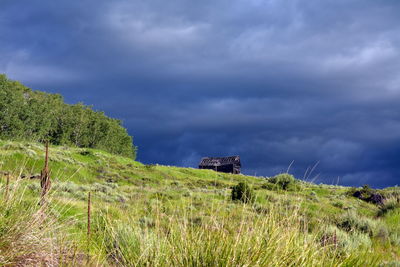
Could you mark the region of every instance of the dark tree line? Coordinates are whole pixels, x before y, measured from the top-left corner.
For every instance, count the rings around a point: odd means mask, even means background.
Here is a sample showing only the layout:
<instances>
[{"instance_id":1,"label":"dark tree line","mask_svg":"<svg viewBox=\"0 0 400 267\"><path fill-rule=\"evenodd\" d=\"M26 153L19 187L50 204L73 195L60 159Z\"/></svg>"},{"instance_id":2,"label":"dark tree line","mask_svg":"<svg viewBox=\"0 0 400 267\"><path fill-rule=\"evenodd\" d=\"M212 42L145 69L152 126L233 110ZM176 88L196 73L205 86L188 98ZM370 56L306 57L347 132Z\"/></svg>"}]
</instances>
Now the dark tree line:
<instances>
[{"instance_id":1,"label":"dark tree line","mask_svg":"<svg viewBox=\"0 0 400 267\"><path fill-rule=\"evenodd\" d=\"M0 138L12 140L25 140L42 142L48 139L52 144L59 145L67 145L81 147L102 149L109 152L135 158L136 156L136 148L133 144L132 138L123 126L121 121L107 117L103 112L95 111L90 107L82 104L78 104L72 105L64 103L62 96L57 94L50 94L38 91L34 91L18 82L10 80L4 75L0 75Z\"/></svg>"}]
</instances>

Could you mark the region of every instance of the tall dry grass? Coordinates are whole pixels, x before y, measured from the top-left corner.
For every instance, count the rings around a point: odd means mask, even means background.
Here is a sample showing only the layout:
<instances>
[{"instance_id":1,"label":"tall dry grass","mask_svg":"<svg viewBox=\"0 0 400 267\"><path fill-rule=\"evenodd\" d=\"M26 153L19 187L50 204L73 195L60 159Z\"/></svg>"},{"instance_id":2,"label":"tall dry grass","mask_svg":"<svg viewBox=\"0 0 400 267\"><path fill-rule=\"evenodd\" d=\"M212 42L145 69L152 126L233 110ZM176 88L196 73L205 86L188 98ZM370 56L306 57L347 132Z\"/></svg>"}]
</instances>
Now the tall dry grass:
<instances>
[{"instance_id":1,"label":"tall dry grass","mask_svg":"<svg viewBox=\"0 0 400 267\"><path fill-rule=\"evenodd\" d=\"M358 247L349 248L337 245L343 240L323 244L322 233L312 234L308 233L306 223L299 209L287 211L277 207L256 215L248 205L237 205L230 210L229 215L221 215L218 211L227 207L217 207L207 219L193 218L189 212L179 211L174 216L166 216L160 210L156 213L152 222L141 227L137 225L137 218L130 216L124 220L116 221L106 214L102 214L97 218L96 229L98 239L108 257L108 262L115 262L119 266L377 266L379 259L368 254L368 248Z\"/></svg>"},{"instance_id":2,"label":"tall dry grass","mask_svg":"<svg viewBox=\"0 0 400 267\"><path fill-rule=\"evenodd\" d=\"M9 185L3 183L0 189L1 196L0 203L0 266L50 266L71 265L79 261L79 255L66 236L64 225L60 223L59 218L53 210L58 203L52 203L51 197L44 205L38 205L40 200L40 194L33 196L27 193L27 188L19 178L21 174L15 173L10 175L11 179ZM57 207L61 211L64 207Z\"/></svg>"}]
</instances>

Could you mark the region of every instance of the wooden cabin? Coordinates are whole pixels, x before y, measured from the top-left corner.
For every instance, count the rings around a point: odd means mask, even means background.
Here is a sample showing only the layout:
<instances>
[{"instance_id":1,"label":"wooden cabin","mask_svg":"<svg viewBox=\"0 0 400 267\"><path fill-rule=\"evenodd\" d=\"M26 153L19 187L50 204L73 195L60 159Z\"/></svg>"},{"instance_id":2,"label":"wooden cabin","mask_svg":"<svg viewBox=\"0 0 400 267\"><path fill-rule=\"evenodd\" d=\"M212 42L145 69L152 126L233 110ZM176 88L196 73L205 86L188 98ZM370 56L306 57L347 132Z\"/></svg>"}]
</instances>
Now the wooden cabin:
<instances>
[{"instance_id":1,"label":"wooden cabin","mask_svg":"<svg viewBox=\"0 0 400 267\"><path fill-rule=\"evenodd\" d=\"M210 169L214 170L218 172L231 173L236 174L240 174L241 170L241 166L240 157L238 156L232 156L228 157L206 157L202 158L200 163L199 164L199 169Z\"/></svg>"}]
</instances>

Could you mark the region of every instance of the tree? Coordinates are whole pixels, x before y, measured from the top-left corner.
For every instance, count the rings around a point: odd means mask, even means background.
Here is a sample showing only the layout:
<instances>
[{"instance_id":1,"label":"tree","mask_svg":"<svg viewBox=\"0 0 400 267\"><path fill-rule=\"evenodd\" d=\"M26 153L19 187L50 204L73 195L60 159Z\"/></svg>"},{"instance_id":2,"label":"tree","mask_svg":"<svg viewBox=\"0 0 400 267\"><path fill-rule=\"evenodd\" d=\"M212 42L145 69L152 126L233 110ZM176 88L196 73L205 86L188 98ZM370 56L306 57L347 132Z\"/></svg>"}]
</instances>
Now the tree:
<instances>
[{"instance_id":1,"label":"tree","mask_svg":"<svg viewBox=\"0 0 400 267\"><path fill-rule=\"evenodd\" d=\"M135 158L136 154L136 148L133 144L133 139L122 125L121 121L107 117L103 112L94 111L92 107L87 106L82 103L71 105L64 103L62 96L54 94L50 94L38 91L34 91L18 82L9 80L5 75L0 75L0 138L5 139L20 139L41 142L48 139L52 144L61 145L74 145L78 147L99 148L113 153Z\"/></svg>"}]
</instances>

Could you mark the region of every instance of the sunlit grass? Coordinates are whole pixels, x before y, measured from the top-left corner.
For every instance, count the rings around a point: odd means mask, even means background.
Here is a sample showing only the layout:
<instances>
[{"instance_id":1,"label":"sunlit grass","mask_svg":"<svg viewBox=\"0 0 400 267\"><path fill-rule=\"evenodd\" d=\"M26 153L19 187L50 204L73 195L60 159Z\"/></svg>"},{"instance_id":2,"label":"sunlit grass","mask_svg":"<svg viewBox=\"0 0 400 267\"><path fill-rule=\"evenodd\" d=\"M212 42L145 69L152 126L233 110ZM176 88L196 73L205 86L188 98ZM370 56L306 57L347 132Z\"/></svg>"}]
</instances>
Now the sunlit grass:
<instances>
[{"instance_id":1,"label":"sunlit grass","mask_svg":"<svg viewBox=\"0 0 400 267\"><path fill-rule=\"evenodd\" d=\"M21 179L22 174L28 177L39 172L43 164L43 146L37 144L10 142L0 142L0 163L2 174L0 184L0 265L20 264L35 266L39 262L50 265L131 266L372 266L399 261L400 250L400 217L398 207L388 203L388 209L378 217L379 211L385 209L348 196L344 187L319 185L299 182L294 191L268 190L264 178L217 173L213 171L152 165L148 166L100 151L75 148L50 147L50 167L52 171L52 186L47 207L39 207L40 184L37 179ZM255 201L247 204L231 200L231 187L244 180L254 189ZM92 231L88 247L87 228L87 193L92 192ZM8 199L5 198L6 172L11 174ZM395 196L396 188L391 191L391 196Z\"/></svg>"}]
</instances>

